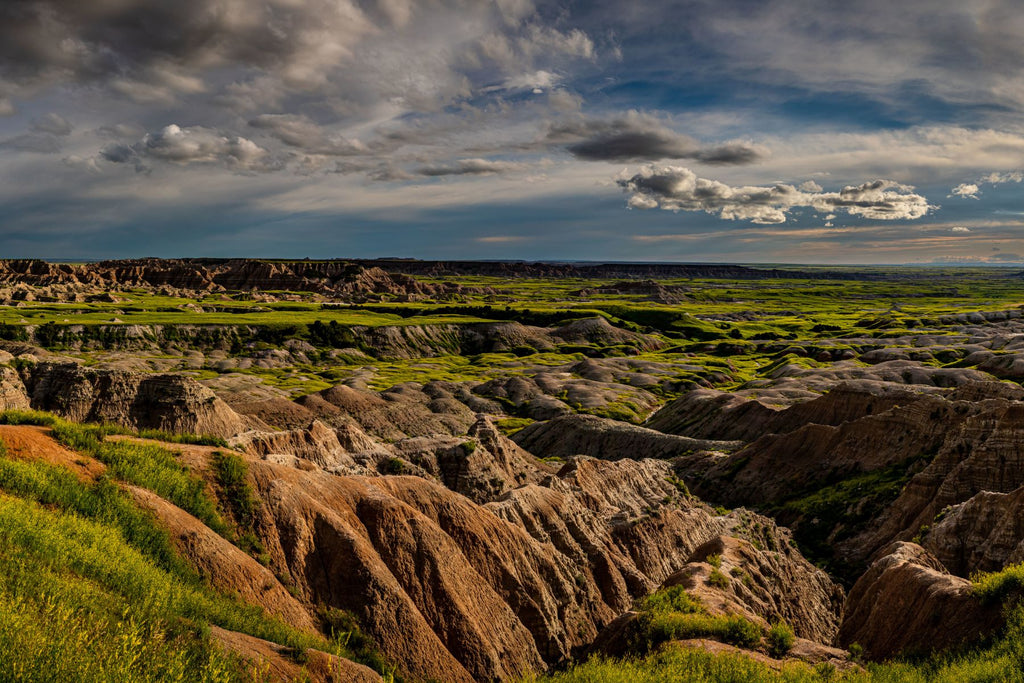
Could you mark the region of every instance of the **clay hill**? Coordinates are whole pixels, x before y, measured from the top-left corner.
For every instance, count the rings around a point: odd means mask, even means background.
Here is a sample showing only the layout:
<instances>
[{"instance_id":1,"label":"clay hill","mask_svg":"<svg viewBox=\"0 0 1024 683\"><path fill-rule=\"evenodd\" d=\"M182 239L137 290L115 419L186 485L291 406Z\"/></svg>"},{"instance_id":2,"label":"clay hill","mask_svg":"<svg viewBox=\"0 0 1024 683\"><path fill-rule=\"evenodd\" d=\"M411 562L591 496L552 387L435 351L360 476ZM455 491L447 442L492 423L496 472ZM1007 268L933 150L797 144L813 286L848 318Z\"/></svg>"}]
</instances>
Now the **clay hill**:
<instances>
[{"instance_id":1,"label":"clay hill","mask_svg":"<svg viewBox=\"0 0 1024 683\"><path fill-rule=\"evenodd\" d=\"M408 681L514 681L595 651L619 654L644 617L637 604L655 591L682 586L712 614L737 616L764 627L784 619L798 636L791 657L847 665L852 643L876 659L974 643L1002 627L1003 611L979 598L967 577L976 570L997 570L1024 558L1024 532L1014 515L1024 491L1024 390L964 375L953 387L875 380L839 382L818 397L781 407L754 398L697 388L664 406L642 427L590 416L561 416L535 423L509 439L494 424L500 407L453 384L409 385L381 393L341 384L294 402L281 398L227 402L209 389L182 376L93 369L70 363L22 363L0 375L0 408L47 410L72 420L217 436L244 459L253 496L252 529L263 551L262 564L165 499L141 488L131 494L169 529L184 557L213 584L308 630L323 629L324 609L352 613L376 648ZM181 446L181 463L208 481L217 447ZM274 645L217 632L235 651L273 658ZM749 642L741 648L751 656L768 657L764 646ZM804 556L801 547L823 566L847 568L831 576ZM274 674L285 680L295 672L282 660ZM90 464L68 459L87 477Z\"/></svg>"}]
</instances>

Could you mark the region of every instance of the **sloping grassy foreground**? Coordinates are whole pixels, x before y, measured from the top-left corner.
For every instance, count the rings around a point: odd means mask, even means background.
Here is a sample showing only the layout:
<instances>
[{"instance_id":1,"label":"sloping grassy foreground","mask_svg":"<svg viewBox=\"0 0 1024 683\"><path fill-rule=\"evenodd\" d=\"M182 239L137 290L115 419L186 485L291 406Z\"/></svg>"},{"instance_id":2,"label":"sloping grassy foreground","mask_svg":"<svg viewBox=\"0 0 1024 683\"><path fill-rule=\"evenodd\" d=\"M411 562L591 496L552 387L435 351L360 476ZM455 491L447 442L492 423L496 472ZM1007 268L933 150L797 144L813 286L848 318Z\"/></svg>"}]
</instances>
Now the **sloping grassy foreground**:
<instances>
[{"instance_id":1,"label":"sloping grassy foreground","mask_svg":"<svg viewBox=\"0 0 1024 683\"><path fill-rule=\"evenodd\" d=\"M299 660L310 647L344 656L349 654L339 640L332 642L316 634L301 632L255 607L213 590L177 555L170 540L153 515L137 507L117 483L127 480L155 491L225 528L222 516L199 482L176 462L168 450L116 442L104 443L95 428L51 421L62 442L97 456L108 465L107 473L95 481L80 478L64 467L37 461L14 460L0 447L0 681L134 682L139 681L205 681L221 683L265 680L261 668L227 653L209 640L210 624L269 640L291 648ZM27 415L19 415L3 421L30 422Z\"/></svg>"},{"instance_id":2,"label":"sloping grassy foreground","mask_svg":"<svg viewBox=\"0 0 1024 683\"><path fill-rule=\"evenodd\" d=\"M637 604L639 614L638 629L628 636L633 651L643 652L649 647L656 647L650 654L622 659L595 657L552 675L527 679L531 683L940 683L995 683L1024 681L1024 606L1017 602L1007 603L1007 624L1003 633L993 642L969 652L935 655L928 659L880 664L865 663L863 669L844 672L829 664L812 665L790 660L769 664L738 653L713 653L703 650L683 647L670 640L677 638L709 638L746 647L755 647L761 635L735 626L746 621L740 617L710 617L699 602L679 587L660 591ZM975 577L976 590L982 599L998 599L1005 596L1021 582L1024 564L996 574Z\"/></svg>"}]
</instances>

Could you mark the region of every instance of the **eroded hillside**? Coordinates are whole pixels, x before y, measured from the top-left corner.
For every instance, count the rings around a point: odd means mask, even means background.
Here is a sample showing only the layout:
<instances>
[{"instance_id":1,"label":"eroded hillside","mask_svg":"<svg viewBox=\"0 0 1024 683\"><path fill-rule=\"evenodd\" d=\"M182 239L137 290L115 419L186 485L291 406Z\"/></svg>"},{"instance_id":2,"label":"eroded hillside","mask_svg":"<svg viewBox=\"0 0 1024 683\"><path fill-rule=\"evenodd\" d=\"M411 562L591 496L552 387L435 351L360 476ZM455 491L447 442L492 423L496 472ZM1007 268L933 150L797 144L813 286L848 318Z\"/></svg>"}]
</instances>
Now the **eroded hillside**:
<instances>
[{"instance_id":1,"label":"eroded hillside","mask_svg":"<svg viewBox=\"0 0 1024 683\"><path fill-rule=\"evenodd\" d=\"M76 266L7 263L10 296L0 354L1 490L7 529L3 555L13 578L2 585L11 616L0 629L15 664L41 667L80 646L88 653L66 680L86 680L115 655L103 648L141 630L156 649L124 665L147 680L165 680L176 665L210 677L335 680L519 681L577 664L565 675L597 680L605 667L690 675L718 665L745 679L797 676L914 680L966 671L937 659L927 673L872 662L986 645L956 666L999 666L1011 652L1024 535L1016 523L1024 475L1018 444L1024 428L1024 392L1017 383L1021 319L1011 283L988 276L933 285L876 274L832 290L828 280L781 288L752 279L651 283L424 278L307 264L143 262ZM369 308L344 282L386 281L405 286ZM860 296L894 297L901 290L905 301L869 315ZM62 624L78 639L52 642L41 634ZM41 566L55 588L48 592L26 577ZM961 311L982 290L997 306ZM52 529L65 536L72 550L47 540ZM830 290L828 315L816 304ZM91 632L74 615L100 624Z\"/></svg>"}]
</instances>

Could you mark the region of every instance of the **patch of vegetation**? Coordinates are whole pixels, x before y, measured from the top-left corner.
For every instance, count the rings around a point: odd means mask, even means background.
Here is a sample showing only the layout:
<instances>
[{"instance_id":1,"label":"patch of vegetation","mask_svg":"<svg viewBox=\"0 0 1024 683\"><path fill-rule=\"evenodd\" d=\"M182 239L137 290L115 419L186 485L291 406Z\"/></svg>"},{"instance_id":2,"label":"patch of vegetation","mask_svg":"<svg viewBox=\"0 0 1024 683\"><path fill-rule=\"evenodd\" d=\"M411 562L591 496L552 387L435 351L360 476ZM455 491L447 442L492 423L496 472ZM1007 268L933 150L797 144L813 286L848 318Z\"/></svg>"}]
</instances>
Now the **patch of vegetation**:
<instances>
[{"instance_id":1,"label":"patch of vegetation","mask_svg":"<svg viewBox=\"0 0 1024 683\"><path fill-rule=\"evenodd\" d=\"M853 476L828 486L781 503L765 511L794 529L794 536L803 554L813 561L820 563L842 580L851 582L860 569L845 563L832 563L834 543L855 535L880 514L882 510L896 500L905 486L920 467L928 461L927 457L910 459L875 471Z\"/></svg>"},{"instance_id":2,"label":"patch of vegetation","mask_svg":"<svg viewBox=\"0 0 1024 683\"><path fill-rule=\"evenodd\" d=\"M1020 596L1024 590L1024 563L1007 566L999 572L979 572L972 574L971 579L974 594L984 603L989 604L1001 602L1012 595Z\"/></svg>"},{"instance_id":3,"label":"patch of vegetation","mask_svg":"<svg viewBox=\"0 0 1024 683\"><path fill-rule=\"evenodd\" d=\"M772 657L780 658L789 653L795 643L795 635L791 627L784 621L777 621L770 626L765 635L765 641L767 645L769 653Z\"/></svg>"},{"instance_id":4,"label":"patch of vegetation","mask_svg":"<svg viewBox=\"0 0 1024 683\"><path fill-rule=\"evenodd\" d=\"M707 582L710 585L722 589L728 588L730 584L730 578L718 568L713 568L708 577Z\"/></svg>"},{"instance_id":5,"label":"patch of vegetation","mask_svg":"<svg viewBox=\"0 0 1024 683\"><path fill-rule=\"evenodd\" d=\"M754 647L760 642L764 633L760 626L740 615L711 615L697 598L691 595L681 585L658 591L639 602L637 608L640 613L627 639L640 652L649 651L665 641L693 638L709 638L742 647Z\"/></svg>"},{"instance_id":6,"label":"patch of vegetation","mask_svg":"<svg viewBox=\"0 0 1024 683\"><path fill-rule=\"evenodd\" d=\"M506 436L511 436L520 431L531 424L535 423L535 419L527 418L511 417L507 418L498 419L494 421L495 427Z\"/></svg>"},{"instance_id":7,"label":"patch of vegetation","mask_svg":"<svg viewBox=\"0 0 1024 683\"><path fill-rule=\"evenodd\" d=\"M214 592L174 561L170 570L155 562L150 553L141 552L128 541L124 529L138 542L140 534L134 525L151 529L139 515L126 515L123 511L113 514L94 510L95 520L80 516L75 508L88 507L89 492L52 473L36 472L45 483L37 487L53 505L69 500L71 510L47 509L30 500L0 497L0 652L0 680L71 681L121 680L126 681L241 681L254 679L246 665L223 653L210 642L205 625L212 624L279 643L303 651L309 647L331 650L333 645L314 635L300 632L254 607ZM18 488L5 475L4 490ZM92 493L116 500L116 494Z\"/></svg>"},{"instance_id":8,"label":"patch of vegetation","mask_svg":"<svg viewBox=\"0 0 1024 683\"><path fill-rule=\"evenodd\" d=\"M251 485L248 481L248 463L238 454L215 451L212 457L212 466L217 483L238 528L234 541L239 547L255 556L265 565L270 563L265 548L255 531L256 517L258 510L258 500Z\"/></svg>"},{"instance_id":9,"label":"patch of vegetation","mask_svg":"<svg viewBox=\"0 0 1024 683\"><path fill-rule=\"evenodd\" d=\"M229 527L218 512L216 502L208 493L205 482L191 473L179 460L176 454L160 446L122 440L110 441L105 437L124 432L121 428L108 425L88 425L73 423L49 414L30 411L6 411L0 415L0 424L29 424L49 426L55 439L68 448L87 454L105 464L113 477L152 491L190 513L219 534L229 537Z\"/></svg>"}]
</instances>

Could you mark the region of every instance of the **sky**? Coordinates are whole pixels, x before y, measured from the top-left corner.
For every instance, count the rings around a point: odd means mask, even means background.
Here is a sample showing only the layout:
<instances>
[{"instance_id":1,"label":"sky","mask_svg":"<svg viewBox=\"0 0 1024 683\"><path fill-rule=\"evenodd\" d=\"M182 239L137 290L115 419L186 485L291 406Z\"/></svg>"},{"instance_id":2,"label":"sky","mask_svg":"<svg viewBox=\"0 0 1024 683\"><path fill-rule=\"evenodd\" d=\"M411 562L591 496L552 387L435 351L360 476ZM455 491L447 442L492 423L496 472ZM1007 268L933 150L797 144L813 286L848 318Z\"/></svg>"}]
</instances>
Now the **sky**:
<instances>
[{"instance_id":1,"label":"sky","mask_svg":"<svg viewBox=\"0 0 1024 683\"><path fill-rule=\"evenodd\" d=\"M661 261L771 263L932 263L1003 264L1024 262L1024 12L1015 0L645 0L88 0L4 0L0 5L0 257L67 259L200 256Z\"/></svg>"}]
</instances>

